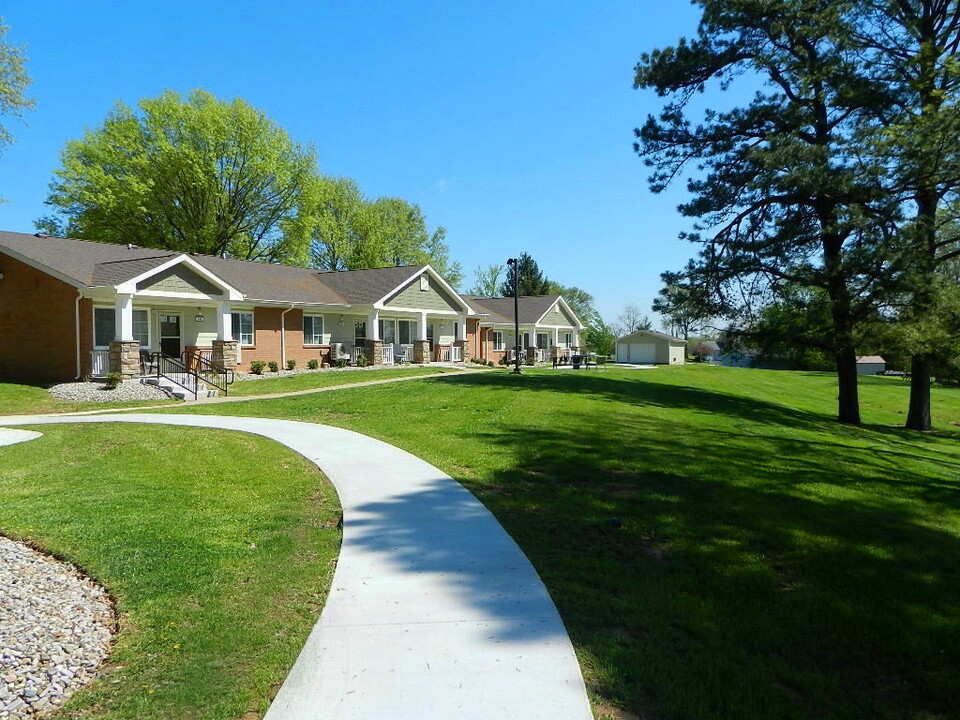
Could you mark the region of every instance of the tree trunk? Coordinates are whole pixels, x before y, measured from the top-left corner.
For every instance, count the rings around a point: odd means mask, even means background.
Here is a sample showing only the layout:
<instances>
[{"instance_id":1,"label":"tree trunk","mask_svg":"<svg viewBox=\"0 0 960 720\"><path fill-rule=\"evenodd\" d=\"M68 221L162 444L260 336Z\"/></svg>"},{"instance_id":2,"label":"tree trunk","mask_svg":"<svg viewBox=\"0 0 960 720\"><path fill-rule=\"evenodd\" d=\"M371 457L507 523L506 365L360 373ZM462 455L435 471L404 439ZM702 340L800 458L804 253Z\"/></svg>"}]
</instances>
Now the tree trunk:
<instances>
[{"instance_id":1,"label":"tree trunk","mask_svg":"<svg viewBox=\"0 0 960 720\"><path fill-rule=\"evenodd\" d=\"M911 381L908 416L905 425L907 429L926 431L932 429L930 388L931 390L931 364L930 357L926 355L914 355L911 360Z\"/></svg>"},{"instance_id":2,"label":"tree trunk","mask_svg":"<svg viewBox=\"0 0 960 720\"><path fill-rule=\"evenodd\" d=\"M836 356L836 363L838 382L838 419L841 423L857 425L861 423L858 394L858 380L855 351L851 343L845 349L838 348Z\"/></svg>"}]
</instances>

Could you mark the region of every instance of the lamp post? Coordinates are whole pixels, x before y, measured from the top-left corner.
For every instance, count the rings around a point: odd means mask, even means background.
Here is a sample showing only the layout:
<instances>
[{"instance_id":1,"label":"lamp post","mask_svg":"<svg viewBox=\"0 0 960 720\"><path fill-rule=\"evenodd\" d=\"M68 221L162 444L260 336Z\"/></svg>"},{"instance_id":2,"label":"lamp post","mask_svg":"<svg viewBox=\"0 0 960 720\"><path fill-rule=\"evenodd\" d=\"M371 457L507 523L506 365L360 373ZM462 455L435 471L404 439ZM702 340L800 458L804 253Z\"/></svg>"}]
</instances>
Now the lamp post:
<instances>
[{"instance_id":1,"label":"lamp post","mask_svg":"<svg viewBox=\"0 0 960 720\"><path fill-rule=\"evenodd\" d=\"M510 258L507 262L508 266L513 266L513 287L515 318L515 351L514 356L515 367L513 371L514 374L521 374L519 353L521 345L520 341L519 328L518 297L518 263L516 258Z\"/></svg>"}]
</instances>

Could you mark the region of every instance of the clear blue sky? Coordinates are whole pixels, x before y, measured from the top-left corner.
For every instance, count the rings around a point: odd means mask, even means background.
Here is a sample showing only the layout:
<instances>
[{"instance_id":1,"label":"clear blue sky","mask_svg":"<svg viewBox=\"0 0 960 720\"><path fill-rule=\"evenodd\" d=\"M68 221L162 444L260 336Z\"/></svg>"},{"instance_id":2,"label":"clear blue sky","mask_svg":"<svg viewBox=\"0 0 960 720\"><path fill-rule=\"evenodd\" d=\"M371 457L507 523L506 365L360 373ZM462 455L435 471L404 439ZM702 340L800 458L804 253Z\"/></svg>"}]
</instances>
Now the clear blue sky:
<instances>
[{"instance_id":1,"label":"clear blue sky","mask_svg":"<svg viewBox=\"0 0 960 720\"><path fill-rule=\"evenodd\" d=\"M132 105L167 88L183 92L200 87L222 98L242 97L281 125L297 141L316 145L323 173L354 178L369 197L396 196L421 205L431 228L445 225L452 257L463 264L469 286L474 270L528 251L550 279L589 290L608 323L630 302L648 312L662 270L679 269L696 249L676 236L689 225L675 210L684 188L656 197L646 189L648 170L632 150L632 130L661 105L654 94L632 90L633 67L642 51L669 44L694 31L698 13L684 0L417 2L411 0L227 2L95 2L16 0L5 3L2 12L12 41L26 44L36 108L23 124L8 122L18 141L0 156L0 230L33 232L64 143L99 125L117 99Z\"/></svg>"}]
</instances>

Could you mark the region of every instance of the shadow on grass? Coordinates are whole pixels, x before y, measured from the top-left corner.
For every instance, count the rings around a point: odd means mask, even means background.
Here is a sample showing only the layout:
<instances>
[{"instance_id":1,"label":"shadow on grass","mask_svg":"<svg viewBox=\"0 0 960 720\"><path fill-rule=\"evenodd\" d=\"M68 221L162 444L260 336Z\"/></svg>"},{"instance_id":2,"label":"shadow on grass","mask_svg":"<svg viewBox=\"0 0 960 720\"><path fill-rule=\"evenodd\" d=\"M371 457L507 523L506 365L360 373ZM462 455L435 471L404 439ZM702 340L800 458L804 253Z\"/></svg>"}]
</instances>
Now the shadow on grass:
<instances>
[{"instance_id":1,"label":"shadow on grass","mask_svg":"<svg viewBox=\"0 0 960 720\"><path fill-rule=\"evenodd\" d=\"M529 555L548 584L578 647L597 664L592 677L599 694L632 710L686 718L953 717L960 692L960 578L954 559L960 555L955 516L959 504L956 464L948 460L928 472L898 474L896 461L867 449L773 437L758 438L704 431L695 450L641 418L615 428L595 428L587 419L552 428L509 427L490 434L487 440L510 449L519 458L515 467L499 473L476 490ZM755 418L753 402L728 405ZM642 387L633 396L660 397L655 388Z\"/></svg>"}]
</instances>

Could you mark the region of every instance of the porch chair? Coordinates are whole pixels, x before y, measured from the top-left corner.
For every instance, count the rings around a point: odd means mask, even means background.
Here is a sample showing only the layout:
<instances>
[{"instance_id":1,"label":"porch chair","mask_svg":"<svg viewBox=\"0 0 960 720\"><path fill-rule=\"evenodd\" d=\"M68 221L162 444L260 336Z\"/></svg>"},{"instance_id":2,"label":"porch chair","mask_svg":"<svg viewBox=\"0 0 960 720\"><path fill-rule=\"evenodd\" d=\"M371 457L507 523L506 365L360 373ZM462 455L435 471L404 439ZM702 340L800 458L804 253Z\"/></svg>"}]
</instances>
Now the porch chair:
<instances>
[{"instance_id":1,"label":"porch chair","mask_svg":"<svg viewBox=\"0 0 960 720\"><path fill-rule=\"evenodd\" d=\"M141 376L148 376L156 373L158 369L158 363L152 358L149 350L141 348L139 351Z\"/></svg>"}]
</instances>

